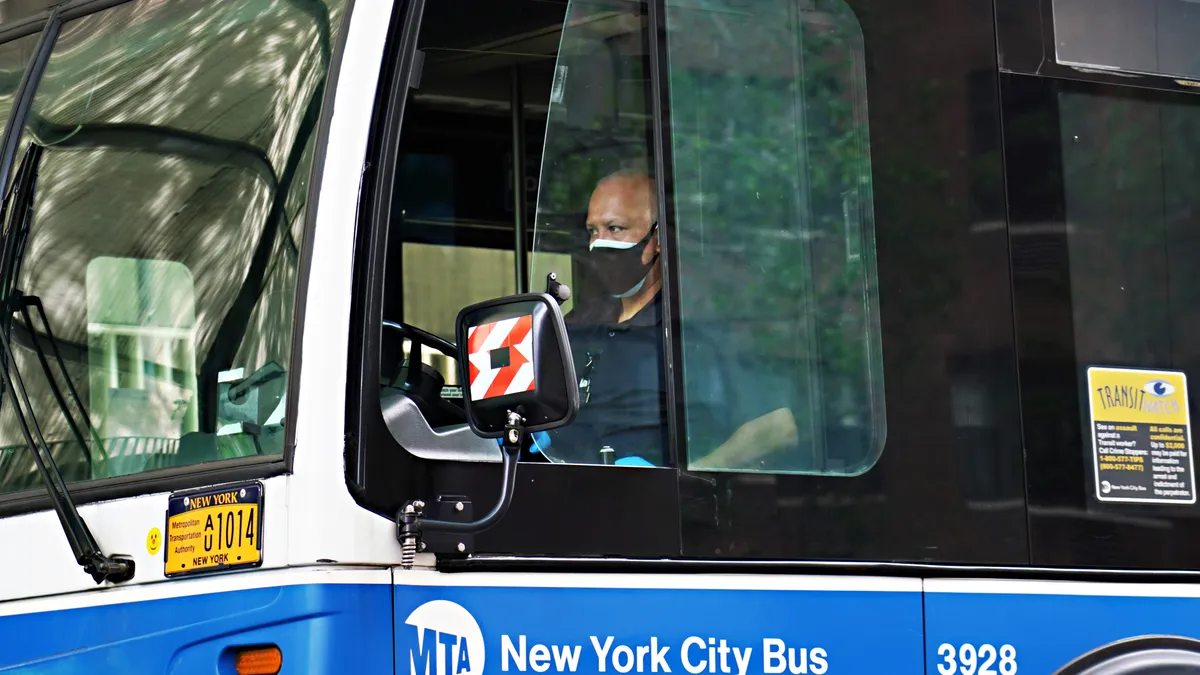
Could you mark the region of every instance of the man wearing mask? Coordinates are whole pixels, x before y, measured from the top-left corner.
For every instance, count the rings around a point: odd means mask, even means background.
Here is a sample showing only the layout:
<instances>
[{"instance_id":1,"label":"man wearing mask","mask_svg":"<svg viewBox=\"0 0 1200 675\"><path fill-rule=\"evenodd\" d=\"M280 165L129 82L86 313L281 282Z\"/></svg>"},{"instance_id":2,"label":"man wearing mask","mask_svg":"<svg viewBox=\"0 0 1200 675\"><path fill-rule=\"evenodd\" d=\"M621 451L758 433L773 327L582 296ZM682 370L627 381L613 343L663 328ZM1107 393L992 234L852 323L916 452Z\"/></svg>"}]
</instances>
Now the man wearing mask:
<instances>
[{"instance_id":1,"label":"man wearing mask","mask_svg":"<svg viewBox=\"0 0 1200 675\"><path fill-rule=\"evenodd\" d=\"M668 458L662 319L662 267L654 180L643 172L621 171L600 180L591 196L587 212L588 258L594 276L603 287L603 301L575 308L566 318L579 383L581 408L575 422L551 433L547 456L569 463L665 466ZM689 420L715 422L714 434L695 429L706 448L692 448L692 469L750 468L767 455L797 443L796 421L786 405L776 408L778 401L744 401L731 378L744 378L747 374L730 365L737 357L720 351L737 353L728 340L692 324L687 341L693 356L705 351L709 356L692 360L708 366L688 371Z\"/></svg>"},{"instance_id":2,"label":"man wearing mask","mask_svg":"<svg viewBox=\"0 0 1200 675\"><path fill-rule=\"evenodd\" d=\"M614 320L618 324L630 321L651 304L657 303L662 284L659 241L656 218L657 213L653 179L640 172L618 172L600 181L593 193L589 205L586 226L589 237L589 257L594 270L609 296L620 301L620 309Z\"/></svg>"},{"instance_id":3,"label":"man wearing mask","mask_svg":"<svg viewBox=\"0 0 1200 675\"><path fill-rule=\"evenodd\" d=\"M582 303L566 317L579 382L581 409L575 422L550 434L553 449L546 454L568 463L665 465L666 461L666 393L664 388L661 299L662 276L654 180L640 171L621 171L603 178L593 190L587 210L588 260L594 280L603 286L602 300Z\"/></svg>"}]
</instances>

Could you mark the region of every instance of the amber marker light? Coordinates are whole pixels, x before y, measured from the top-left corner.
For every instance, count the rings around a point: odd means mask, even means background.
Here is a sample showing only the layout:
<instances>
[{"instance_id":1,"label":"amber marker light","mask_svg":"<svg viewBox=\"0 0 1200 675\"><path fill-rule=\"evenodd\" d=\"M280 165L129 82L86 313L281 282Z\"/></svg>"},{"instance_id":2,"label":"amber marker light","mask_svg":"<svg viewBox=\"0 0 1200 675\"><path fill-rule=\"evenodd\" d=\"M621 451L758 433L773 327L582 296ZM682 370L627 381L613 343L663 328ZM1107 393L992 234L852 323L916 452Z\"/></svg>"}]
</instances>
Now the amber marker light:
<instances>
[{"instance_id":1,"label":"amber marker light","mask_svg":"<svg viewBox=\"0 0 1200 675\"><path fill-rule=\"evenodd\" d=\"M282 668L282 654L279 647L272 645L263 647L249 647L238 650L235 661L235 670L238 675L276 675Z\"/></svg>"}]
</instances>

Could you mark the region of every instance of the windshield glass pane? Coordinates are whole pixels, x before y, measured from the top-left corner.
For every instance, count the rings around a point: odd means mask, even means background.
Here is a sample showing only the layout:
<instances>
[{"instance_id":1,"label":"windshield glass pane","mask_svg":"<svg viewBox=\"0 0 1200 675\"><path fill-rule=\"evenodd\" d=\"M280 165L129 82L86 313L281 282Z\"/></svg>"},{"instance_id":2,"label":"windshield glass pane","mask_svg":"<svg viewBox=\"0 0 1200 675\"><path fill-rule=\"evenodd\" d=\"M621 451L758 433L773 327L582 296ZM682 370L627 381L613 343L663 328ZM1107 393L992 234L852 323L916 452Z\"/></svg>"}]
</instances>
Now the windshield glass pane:
<instances>
[{"instance_id":1,"label":"windshield glass pane","mask_svg":"<svg viewBox=\"0 0 1200 675\"><path fill-rule=\"evenodd\" d=\"M35 415L66 478L101 478L238 457L281 453L298 247L306 221L307 182L330 51L344 3L247 0L194 4L141 0L65 23L34 99L18 159L34 144L43 147L24 257L10 271L20 292L39 298L85 415L67 399L89 442L81 449L39 364L37 349L49 350L47 330L38 317L15 316L12 332L16 364L29 391ZM4 396L0 413L0 492L40 486L9 400ZM56 384L65 395L69 384L60 378Z\"/></svg>"},{"instance_id":2,"label":"windshield glass pane","mask_svg":"<svg viewBox=\"0 0 1200 675\"><path fill-rule=\"evenodd\" d=\"M0 0L0 24L12 24L39 14L48 13L53 6L61 3L56 0Z\"/></svg>"},{"instance_id":3,"label":"windshield glass pane","mask_svg":"<svg viewBox=\"0 0 1200 675\"><path fill-rule=\"evenodd\" d=\"M35 33L0 45L0 135L4 132L21 79L37 45L39 35Z\"/></svg>"},{"instance_id":4,"label":"windshield glass pane","mask_svg":"<svg viewBox=\"0 0 1200 675\"><path fill-rule=\"evenodd\" d=\"M544 289L546 274L553 273L571 285L572 295L564 310L578 373L582 407L574 423L551 434L551 443L544 453L552 461L600 464L610 454L619 462L666 463L665 387L662 373L661 278L651 154L652 141L645 6L639 2L575 0L569 6L554 74L539 187L531 269L531 289Z\"/></svg>"}]
</instances>

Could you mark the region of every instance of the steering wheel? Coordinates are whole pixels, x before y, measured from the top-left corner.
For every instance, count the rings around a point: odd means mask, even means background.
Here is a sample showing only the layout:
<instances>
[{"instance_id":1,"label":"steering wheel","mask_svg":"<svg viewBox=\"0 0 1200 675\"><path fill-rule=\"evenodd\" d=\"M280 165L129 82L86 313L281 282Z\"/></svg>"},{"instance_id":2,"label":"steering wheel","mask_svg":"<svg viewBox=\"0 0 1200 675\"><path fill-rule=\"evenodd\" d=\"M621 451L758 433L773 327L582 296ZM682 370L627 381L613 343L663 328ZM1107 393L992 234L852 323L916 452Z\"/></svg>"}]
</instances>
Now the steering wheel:
<instances>
[{"instance_id":1,"label":"steering wheel","mask_svg":"<svg viewBox=\"0 0 1200 675\"><path fill-rule=\"evenodd\" d=\"M411 345L404 377L400 387L417 405L434 429L444 425L465 422L465 414L462 408L444 399L441 395L445 380L442 374L422 360L422 346L433 348L457 362L459 355L457 347L443 338L408 324L383 320L383 326L396 331L411 341Z\"/></svg>"},{"instance_id":2,"label":"steering wheel","mask_svg":"<svg viewBox=\"0 0 1200 675\"><path fill-rule=\"evenodd\" d=\"M421 345L435 348L443 354L452 359L458 361L458 351L455 345L438 336L408 324L383 320L383 326L398 331L412 342L409 359L410 367L406 374L405 383L411 385L416 384L416 377L413 373L419 373L420 369L411 369L411 363L421 363L422 352Z\"/></svg>"}]
</instances>

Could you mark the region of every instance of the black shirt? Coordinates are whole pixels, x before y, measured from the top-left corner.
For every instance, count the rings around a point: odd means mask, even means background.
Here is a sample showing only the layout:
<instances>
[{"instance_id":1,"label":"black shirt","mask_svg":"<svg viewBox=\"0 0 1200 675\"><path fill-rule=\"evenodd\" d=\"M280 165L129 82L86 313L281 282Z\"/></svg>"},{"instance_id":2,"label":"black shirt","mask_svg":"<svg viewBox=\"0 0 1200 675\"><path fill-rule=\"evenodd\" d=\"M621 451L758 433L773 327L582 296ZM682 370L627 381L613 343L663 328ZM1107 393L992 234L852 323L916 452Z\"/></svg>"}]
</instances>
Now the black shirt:
<instances>
[{"instance_id":1,"label":"black shirt","mask_svg":"<svg viewBox=\"0 0 1200 675\"><path fill-rule=\"evenodd\" d=\"M620 305L573 311L566 317L580 395L580 410L574 422L550 433L551 443L545 454L554 461L585 464L602 464L601 447L612 447L615 460L634 456L657 466L665 466L669 457L664 366L661 293L654 300L627 322L618 323ZM726 441L741 425L780 407L795 408L795 360L770 361L735 330L734 322L722 317L705 320L691 317L683 326L684 396L689 454L693 459L704 456ZM772 461L790 466L797 461L780 452Z\"/></svg>"},{"instance_id":2,"label":"black shirt","mask_svg":"<svg viewBox=\"0 0 1200 675\"><path fill-rule=\"evenodd\" d=\"M552 444L546 453L559 462L602 464L601 447L613 448L615 458L638 457L658 466L665 465L667 454L666 394L664 385L661 295L657 293L653 301L624 323L617 323L619 304L586 318L568 319L568 331L579 385L580 409L574 422L551 433Z\"/></svg>"}]
</instances>

